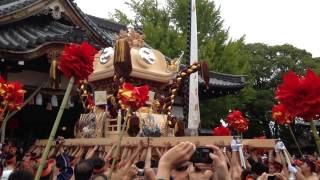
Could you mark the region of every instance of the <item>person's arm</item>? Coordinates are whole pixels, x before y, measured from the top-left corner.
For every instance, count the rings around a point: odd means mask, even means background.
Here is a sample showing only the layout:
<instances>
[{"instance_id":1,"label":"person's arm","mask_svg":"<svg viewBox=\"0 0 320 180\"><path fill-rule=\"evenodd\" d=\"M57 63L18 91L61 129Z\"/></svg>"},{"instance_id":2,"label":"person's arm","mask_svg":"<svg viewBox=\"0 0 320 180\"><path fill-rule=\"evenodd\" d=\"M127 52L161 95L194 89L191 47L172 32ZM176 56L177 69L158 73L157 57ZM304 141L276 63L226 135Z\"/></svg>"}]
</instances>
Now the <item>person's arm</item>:
<instances>
[{"instance_id":1,"label":"person's arm","mask_svg":"<svg viewBox=\"0 0 320 180\"><path fill-rule=\"evenodd\" d=\"M295 174L296 176L296 180L306 180L306 178L302 173L301 169L299 167L295 167L297 168L297 173Z\"/></svg>"},{"instance_id":2,"label":"person's arm","mask_svg":"<svg viewBox=\"0 0 320 180\"><path fill-rule=\"evenodd\" d=\"M275 161L280 163L285 166L286 162L285 164L285 159L281 152L276 152L276 156Z\"/></svg>"},{"instance_id":3,"label":"person's arm","mask_svg":"<svg viewBox=\"0 0 320 180\"><path fill-rule=\"evenodd\" d=\"M71 164L73 165L71 166L74 166L79 163L82 158L82 157L84 153L84 149L81 145L80 148L76 155L75 154L74 159Z\"/></svg>"},{"instance_id":4,"label":"person's arm","mask_svg":"<svg viewBox=\"0 0 320 180\"><path fill-rule=\"evenodd\" d=\"M240 180L242 169L239 162L239 152L235 150L233 150L232 153L232 155L230 167L230 174L232 178L232 180Z\"/></svg>"},{"instance_id":5,"label":"person's arm","mask_svg":"<svg viewBox=\"0 0 320 180\"><path fill-rule=\"evenodd\" d=\"M123 155L124 153L123 159L121 159L119 164L123 164L127 163L132 155L133 151L134 151L132 147L127 147L126 150L127 150L126 153L124 151Z\"/></svg>"},{"instance_id":6,"label":"person's arm","mask_svg":"<svg viewBox=\"0 0 320 180\"><path fill-rule=\"evenodd\" d=\"M276 161L280 163L284 166L286 166L286 158L284 157L283 150L284 152L286 148L285 147L284 143L282 141L278 141L275 146L276 157L275 160Z\"/></svg>"},{"instance_id":7,"label":"person's arm","mask_svg":"<svg viewBox=\"0 0 320 180\"><path fill-rule=\"evenodd\" d=\"M196 148L195 145L189 142L182 142L180 143L169 150L163 154L164 155L160 158L157 175L157 179L161 179L168 180L170 179L170 173L173 168L175 168L175 166L183 163L189 160L195 151Z\"/></svg>"},{"instance_id":8,"label":"person's arm","mask_svg":"<svg viewBox=\"0 0 320 180\"><path fill-rule=\"evenodd\" d=\"M60 149L63 149L63 143L65 142L63 137L61 137L59 136L56 140L56 142L55 147L54 145L49 153L48 158L54 158L60 154L58 153L62 150Z\"/></svg>"},{"instance_id":9,"label":"person's arm","mask_svg":"<svg viewBox=\"0 0 320 180\"><path fill-rule=\"evenodd\" d=\"M273 153L273 150L272 149L268 151L268 161L269 163L273 163L275 161Z\"/></svg>"},{"instance_id":10,"label":"person's arm","mask_svg":"<svg viewBox=\"0 0 320 180\"><path fill-rule=\"evenodd\" d=\"M155 180L156 178L156 177L155 173L151 167L152 150L152 147L149 146L147 149L147 151L145 161L144 176L146 179L147 180Z\"/></svg>"},{"instance_id":11,"label":"person's arm","mask_svg":"<svg viewBox=\"0 0 320 180\"><path fill-rule=\"evenodd\" d=\"M145 161L147 153L147 148L143 148L143 150L140 156L139 157L139 161Z\"/></svg>"},{"instance_id":12,"label":"person's arm","mask_svg":"<svg viewBox=\"0 0 320 180\"><path fill-rule=\"evenodd\" d=\"M95 147L89 149L85 157L85 159L89 159L92 158L99 146L97 145L93 146Z\"/></svg>"},{"instance_id":13,"label":"person's arm","mask_svg":"<svg viewBox=\"0 0 320 180\"><path fill-rule=\"evenodd\" d=\"M112 155L113 152L116 146L116 144L113 144L108 152L104 158L104 160L106 163L107 164L108 164L110 159L111 159Z\"/></svg>"},{"instance_id":14,"label":"person's arm","mask_svg":"<svg viewBox=\"0 0 320 180\"><path fill-rule=\"evenodd\" d=\"M157 146L155 149L157 154L159 157L160 158L161 158L163 154L161 152Z\"/></svg>"},{"instance_id":15,"label":"person's arm","mask_svg":"<svg viewBox=\"0 0 320 180\"><path fill-rule=\"evenodd\" d=\"M72 150L74 151L70 152L70 156L75 157L76 155L80 150L80 146L76 146L76 148Z\"/></svg>"},{"instance_id":16,"label":"person's arm","mask_svg":"<svg viewBox=\"0 0 320 180\"><path fill-rule=\"evenodd\" d=\"M131 173L137 168L133 168L134 161L139 154L141 150L141 148L140 147L136 148L132 154L132 156L128 158L128 161L123 162L123 165L120 165L114 168L111 179L114 180L123 180L132 179L136 173ZM108 172L106 172L104 173L108 175Z\"/></svg>"},{"instance_id":17,"label":"person's arm","mask_svg":"<svg viewBox=\"0 0 320 180\"><path fill-rule=\"evenodd\" d=\"M137 146L131 156L130 158L129 156L129 161L132 163L134 163L138 161L139 161L139 155L143 148L141 144L139 142L138 147Z\"/></svg>"},{"instance_id":18,"label":"person's arm","mask_svg":"<svg viewBox=\"0 0 320 180\"><path fill-rule=\"evenodd\" d=\"M230 160L228 156L228 152L229 154L230 152L229 153L225 147L224 146L223 153L226 161L228 166L229 165L230 167Z\"/></svg>"},{"instance_id":19,"label":"person's arm","mask_svg":"<svg viewBox=\"0 0 320 180\"><path fill-rule=\"evenodd\" d=\"M53 146L50 151L48 155L48 158L52 158L55 157L58 151L58 147L57 146Z\"/></svg>"}]
</instances>

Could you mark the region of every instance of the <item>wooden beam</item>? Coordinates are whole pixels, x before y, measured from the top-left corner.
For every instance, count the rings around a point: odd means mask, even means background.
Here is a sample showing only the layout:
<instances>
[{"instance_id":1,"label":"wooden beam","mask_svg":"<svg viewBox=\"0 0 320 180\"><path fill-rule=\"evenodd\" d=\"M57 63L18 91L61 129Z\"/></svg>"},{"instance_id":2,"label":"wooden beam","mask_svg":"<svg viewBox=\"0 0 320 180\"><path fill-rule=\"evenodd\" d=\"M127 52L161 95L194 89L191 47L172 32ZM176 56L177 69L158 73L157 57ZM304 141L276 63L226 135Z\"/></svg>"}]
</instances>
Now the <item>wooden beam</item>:
<instances>
[{"instance_id":1,"label":"wooden beam","mask_svg":"<svg viewBox=\"0 0 320 180\"><path fill-rule=\"evenodd\" d=\"M187 141L195 143L198 146L204 146L210 144L214 144L222 146L229 146L231 141L233 137L231 136L196 136L198 137L192 136L194 137L149 137L151 138L145 137L124 137L121 145L138 143L139 141L143 141L143 142L152 144L154 146L160 147L165 146L165 144L169 142L172 146L180 142ZM99 145L106 146L117 143L118 137L114 136L115 137L101 138L90 138L70 139L66 139L64 145L69 146L74 146L79 145L90 146ZM243 145L255 148L267 148L273 149L275 145L275 139L243 139ZM36 145L41 146L45 146L48 140L40 140L36 142Z\"/></svg>"}]
</instances>

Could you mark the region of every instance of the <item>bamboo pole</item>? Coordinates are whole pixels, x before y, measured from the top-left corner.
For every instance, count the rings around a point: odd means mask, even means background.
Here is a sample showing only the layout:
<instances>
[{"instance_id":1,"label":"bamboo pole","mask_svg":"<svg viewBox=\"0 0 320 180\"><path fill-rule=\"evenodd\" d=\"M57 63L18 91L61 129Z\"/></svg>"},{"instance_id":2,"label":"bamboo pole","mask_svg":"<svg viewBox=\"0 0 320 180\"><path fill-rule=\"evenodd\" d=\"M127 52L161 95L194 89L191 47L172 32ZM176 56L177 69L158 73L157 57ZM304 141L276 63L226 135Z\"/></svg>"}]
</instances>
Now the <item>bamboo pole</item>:
<instances>
[{"instance_id":1,"label":"bamboo pole","mask_svg":"<svg viewBox=\"0 0 320 180\"><path fill-rule=\"evenodd\" d=\"M288 124L288 127L291 135L298 149L300 156L303 157L303 154L300 147L298 142L293 132L292 128L290 124Z\"/></svg>"},{"instance_id":2,"label":"bamboo pole","mask_svg":"<svg viewBox=\"0 0 320 180\"><path fill-rule=\"evenodd\" d=\"M64 96L63 100L53 126L47 143L44 151L41 158L41 162L39 168L38 166L37 172L35 178L35 180L39 180L41 176L42 171L46 163L46 160L47 158L54 139L58 128L64 111L67 103L68 103L69 97L74 84L75 78L73 77L71 77L65 93Z\"/></svg>"},{"instance_id":3,"label":"bamboo pole","mask_svg":"<svg viewBox=\"0 0 320 180\"><path fill-rule=\"evenodd\" d=\"M2 123L1 130L2 128L1 135L1 143L4 143L5 139L5 130L4 130L6 126L6 124L9 118L7 117L9 117L9 113L7 113L5 118L4 119Z\"/></svg>"}]
</instances>

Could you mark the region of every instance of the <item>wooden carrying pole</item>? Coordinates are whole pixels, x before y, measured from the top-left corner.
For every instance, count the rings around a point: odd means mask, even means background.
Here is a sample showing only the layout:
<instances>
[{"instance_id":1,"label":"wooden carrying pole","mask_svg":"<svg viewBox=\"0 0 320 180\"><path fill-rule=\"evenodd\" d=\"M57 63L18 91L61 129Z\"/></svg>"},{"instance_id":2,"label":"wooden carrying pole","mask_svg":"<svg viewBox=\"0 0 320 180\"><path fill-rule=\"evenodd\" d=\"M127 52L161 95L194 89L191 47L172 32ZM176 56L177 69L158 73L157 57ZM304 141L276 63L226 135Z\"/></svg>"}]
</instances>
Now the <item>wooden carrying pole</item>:
<instances>
[{"instance_id":1,"label":"wooden carrying pole","mask_svg":"<svg viewBox=\"0 0 320 180\"><path fill-rule=\"evenodd\" d=\"M210 144L214 144L222 146L229 146L231 141L234 138L231 136L201 136L197 137L124 137L122 141L123 145L127 144L138 143L141 141L148 142L154 146L161 147L165 146L165 144L169 142L173 146L180 142L188 141L193 143L199 146L204 146ZM93 146L97 145L106 146L112 144L116 144L118 140L118 137L112 137L108 138L91 138L69 139L65 139L64 146L78 146L76 145ZM276 139L243 139L243 146L247 146L255 148L266 148L270 149L274 148ZM40 146L44 146L47 144L47 140L40 140L34 145Z\"/></svg>"}]
</instances>

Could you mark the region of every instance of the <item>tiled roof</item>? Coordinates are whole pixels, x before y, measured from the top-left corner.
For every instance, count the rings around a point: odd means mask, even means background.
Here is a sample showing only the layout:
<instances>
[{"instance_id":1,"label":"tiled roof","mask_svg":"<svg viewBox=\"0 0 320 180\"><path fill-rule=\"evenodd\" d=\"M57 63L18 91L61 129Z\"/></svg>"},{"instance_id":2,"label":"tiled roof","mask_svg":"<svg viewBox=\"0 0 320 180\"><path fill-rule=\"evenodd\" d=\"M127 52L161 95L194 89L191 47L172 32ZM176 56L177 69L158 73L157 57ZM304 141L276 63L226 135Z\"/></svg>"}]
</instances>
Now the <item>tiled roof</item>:
<instances>
[{"instance_id":1,"label":"tiled roof","mask_svg":"<svg viewBox=\"0 0 320 180\"><path fill-rule=\"evenodd\" d=\"M224 87L237 88L241 88L245 86L245 76L241 75L235 75L220 73L212 71L210 71L209 74L209 86L213 84L214 84L215 87L220 87L218 86ZM202 83L204 83L204 82L201 77L199 81Z\"/></svg>"},{"instance_id":2,"label":"tiled roof","mask_svg":"<svg viewBox=\"0 0 320 180\"><path fill-rule=\"evenodd\" d=\"M40 0L1 0L0 3L0 17L8 14L25 7L30 5Z\"/></svg>"},{"instance_id":3,"label":"tiled roof","mask_svg":"<svg viewBox=\"0 0 320 180\"><path fill-rule=\"evenodd\" d=\"M94 33L98 35L102 40L106 46L109 45L107 46L113 45L115 40L115 36L114 33L119 31L125 27L117 23L92 16L89 16L82 12L82 11L76 4L73 0L67 0L72 7L75 11L82 19ZM13 12L31 5L39 1L44 1L42 0L0 0L0 17L9 14Z\"/></svg>"},{"instance_id":4,"label":"tiled roof","mask_svg":"<svg viewBox=\"0 0 320 180\"><path fill-rule=\"evenodd\" d=\"M94 21L98 26L100 28L105 31L111 32L115 32L117 33L121 30L127 30L127 29L126 25L121 24L111 21L110 20L97 17L91 15L87 15L90 19Z\"/></svg>"},{"instance_id":5,"label":"tiled roof","mask_svg":"<svg viewBox=\"0 0 320 180\"><path fill-rule=\"evenodd\" d=\"M17 51L22 51L34 48L46 42L79 42L83 41L83 35L79 36L80 30L75 28L76 27L66 25L56 21L49 21L37 22L36 24L29 20L24 21L0 27L0 47L1 49Z\"/></svg>"},{"instance_id":6,"label":"tiled roof","mask_svg":"<svg viewBox=\"0 0 320 180\"><path fill-rule=\"evenodd\" d=\"M245 82L245 77L247 76L241 75L235 75L220 73L212 71L210 71L209 74L209 84L207 88L204 81L200 76L199 79L199 98L203 100L210 99L216 97L237 93L240 90L245 87L246 83Z\"/></svg>"}]
</instances>

